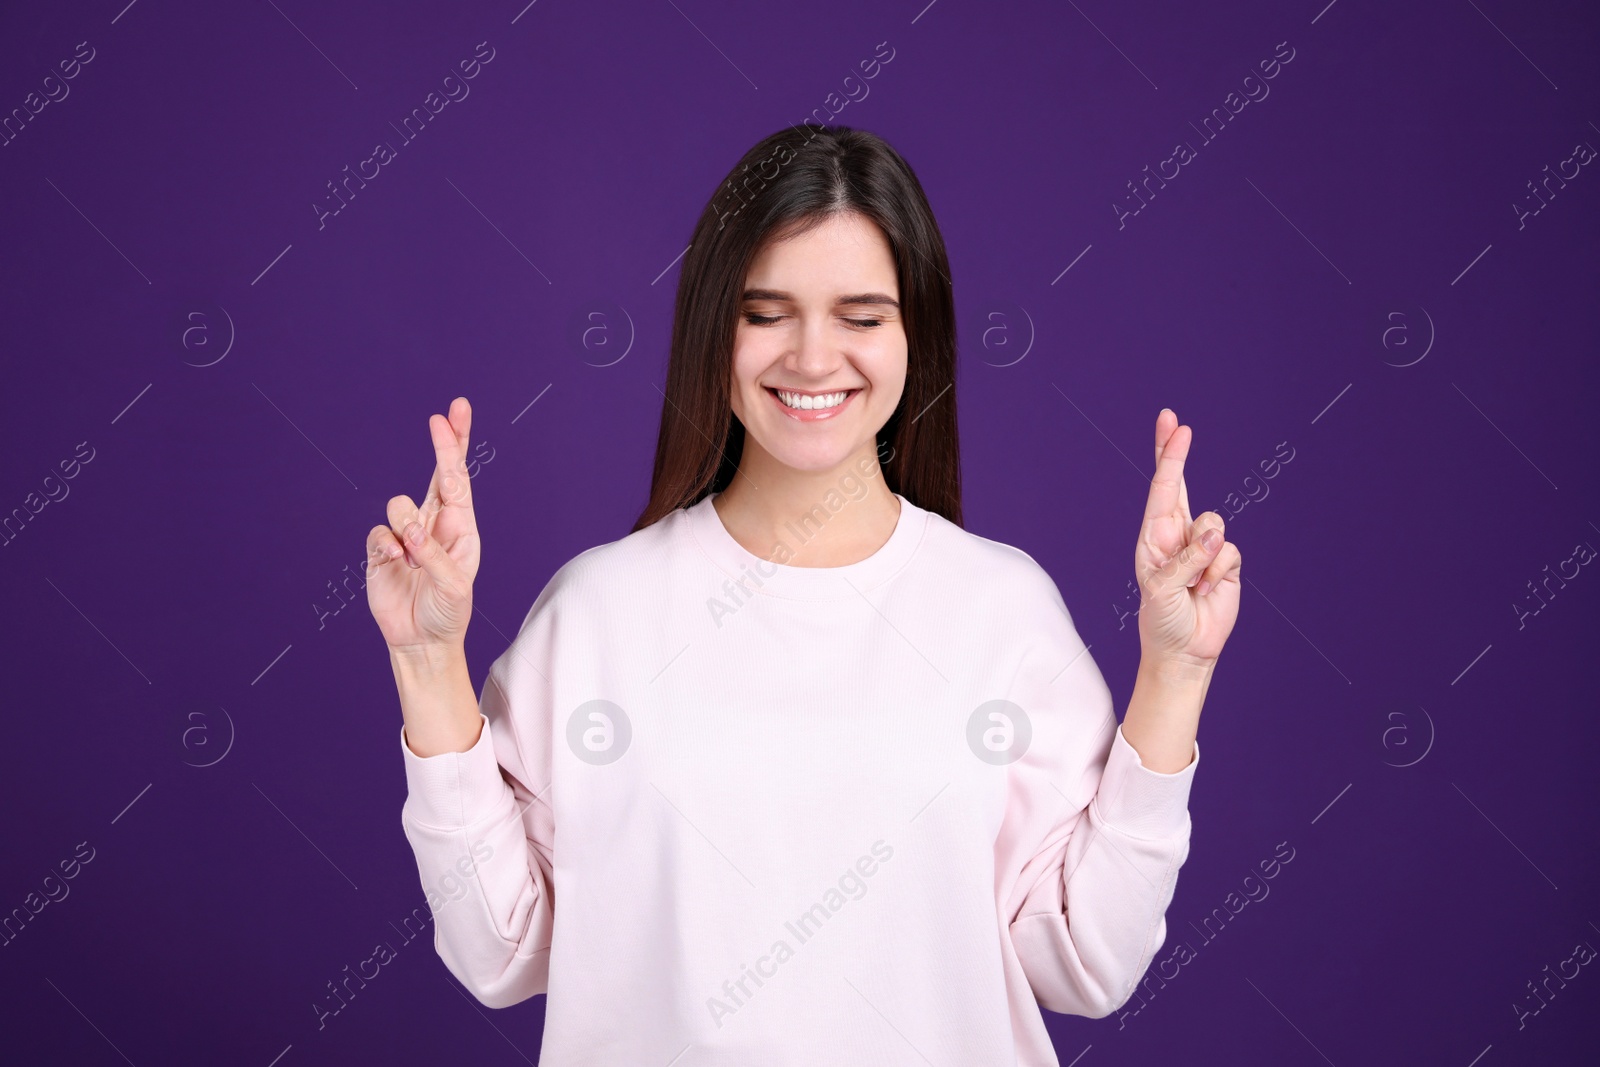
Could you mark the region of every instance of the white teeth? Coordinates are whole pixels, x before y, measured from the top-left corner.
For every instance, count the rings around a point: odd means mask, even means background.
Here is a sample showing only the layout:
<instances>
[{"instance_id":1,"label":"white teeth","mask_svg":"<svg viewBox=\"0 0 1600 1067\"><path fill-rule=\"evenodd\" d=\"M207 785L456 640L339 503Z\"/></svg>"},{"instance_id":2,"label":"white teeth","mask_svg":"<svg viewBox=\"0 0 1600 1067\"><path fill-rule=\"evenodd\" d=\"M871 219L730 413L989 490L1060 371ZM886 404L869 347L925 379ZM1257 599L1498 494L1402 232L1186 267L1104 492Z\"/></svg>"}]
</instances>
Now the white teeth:
<instances>
[{"instance_id":1,"label":"white teeth","mask_svg":"<svg viewBox=\"0 0 1600 1067\"><path fill-rule=\"evenodd\" d=\"M815 410L832 408L842 404L849 394L847 391L817 396L811 396L777 390L778 397L786 406L800 410Z\"/></svg>"}]
</instances>

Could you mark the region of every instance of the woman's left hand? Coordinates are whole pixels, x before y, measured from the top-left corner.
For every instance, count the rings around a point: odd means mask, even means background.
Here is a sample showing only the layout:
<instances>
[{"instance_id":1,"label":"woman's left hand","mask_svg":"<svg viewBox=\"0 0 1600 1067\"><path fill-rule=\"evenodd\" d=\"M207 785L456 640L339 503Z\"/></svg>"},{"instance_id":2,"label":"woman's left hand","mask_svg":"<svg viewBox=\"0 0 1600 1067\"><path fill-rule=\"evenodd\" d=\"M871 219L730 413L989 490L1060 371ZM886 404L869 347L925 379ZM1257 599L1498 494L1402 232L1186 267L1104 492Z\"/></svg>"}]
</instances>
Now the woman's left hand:
<instances>
[{"instance_id":1,"label":"woman's left hand","mask_svg":"<svg viewBox=\"0 0 1600 1067\"><path fill-rule=\"evenodd\" d=\"M1191 519L1182 469L1192 440L1192 428L1179 425L1176 414L1164 407L1157 418L1155 441L1156 467L1135 552L1135 572L1141 592L1139 630L1144 657L1210 668L1215 663L1236 621L1240 596L1241 556L1237 546L1225 540L1223 518L1211 510ZM1204 539L1209 536L1215 541L1208 547Z\"/></svg>"}]
</instances>

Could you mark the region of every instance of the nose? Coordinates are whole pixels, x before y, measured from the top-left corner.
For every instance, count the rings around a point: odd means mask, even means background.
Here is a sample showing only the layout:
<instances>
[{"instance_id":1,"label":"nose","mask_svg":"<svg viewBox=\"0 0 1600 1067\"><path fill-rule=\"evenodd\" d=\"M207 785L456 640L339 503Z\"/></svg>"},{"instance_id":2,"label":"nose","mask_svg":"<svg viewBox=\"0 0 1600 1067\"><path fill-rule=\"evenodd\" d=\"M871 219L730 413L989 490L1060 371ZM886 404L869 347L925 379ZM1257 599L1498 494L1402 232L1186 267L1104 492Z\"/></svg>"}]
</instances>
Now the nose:
<instances>
[{"instance_id":1,"label":"nose","mask_svg":"<svg viewBox=\"0 0 1600 1067\"><path fill-rule=\"evenodd\" d=\"M840 363L840 353L831 336L831 320L825 317L808 319L799 333L795 348L786 354L786 366L798 376L811 379L822 380L828 378Z\"/></svg>"}]
</instances>

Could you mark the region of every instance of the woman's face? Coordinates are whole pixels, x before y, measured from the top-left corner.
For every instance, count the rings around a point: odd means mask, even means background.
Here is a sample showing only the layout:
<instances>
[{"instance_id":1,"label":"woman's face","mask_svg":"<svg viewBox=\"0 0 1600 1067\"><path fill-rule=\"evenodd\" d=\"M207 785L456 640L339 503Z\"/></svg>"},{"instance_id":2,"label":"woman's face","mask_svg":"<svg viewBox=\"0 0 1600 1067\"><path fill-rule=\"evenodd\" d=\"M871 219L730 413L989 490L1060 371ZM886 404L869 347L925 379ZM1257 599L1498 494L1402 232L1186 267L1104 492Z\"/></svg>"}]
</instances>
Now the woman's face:
<instances>
[{"instance_id":1,"label":"woman's face","mask_svg":"<svg viewBox=\"0 0 1600 1067\"><path fill-rule=\"evenodd\" d=\"M833 217L800 236L769 242L758 254L747 276L733 350L732 410L746 429L745 460L758 447L783 466L822 473L850 461L864 450L876 455L876 435L893 413L905 388L907 345L893 258L886 238L875 224L858 213Z\"/></svg>"}]
</instances>

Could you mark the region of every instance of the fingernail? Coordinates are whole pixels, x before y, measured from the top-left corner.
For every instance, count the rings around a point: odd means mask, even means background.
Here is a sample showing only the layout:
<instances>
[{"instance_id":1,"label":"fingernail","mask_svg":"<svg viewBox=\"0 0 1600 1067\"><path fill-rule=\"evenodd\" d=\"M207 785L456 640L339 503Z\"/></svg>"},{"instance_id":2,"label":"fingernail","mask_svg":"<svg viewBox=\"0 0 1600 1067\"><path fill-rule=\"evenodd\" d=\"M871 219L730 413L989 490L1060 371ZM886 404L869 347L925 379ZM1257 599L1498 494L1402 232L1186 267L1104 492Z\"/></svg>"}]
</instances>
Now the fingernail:
<instances>
[{"instance_id":1,"label":"fingernail","mask_svg":"<svg viewBox=\"0 0 1600 1067\"><path fill-rule=\"evenodd\" d=\"M1203 547L1208 551L1214 550L1222 542L1222 536L1220 532L1215 529L1211 529L1202 536L1201 542Z\"/></svg>"},{"instance_id":2,"label":"fingernail","mask_svg":"<svg viewBox=\"0 0 1600 1067\"><path fill-rule=\"evenodd\" d=\"M420 523L413 521L405 527L405 534L408 540L417 545L422 544L424 537L423 529Z\"/></svg>"},{"instance_id":3,"label":"fingernail","mask_svg":"<svg viewBox=\"0 0 1600 1067\"><path fill-rule=\"evenodd\" d=\"M1208 580L1203 580L1198 587L1198 596L1205 596L1209 591L1211 587L1211 582Z\"/></svg>"}]
</instances>

